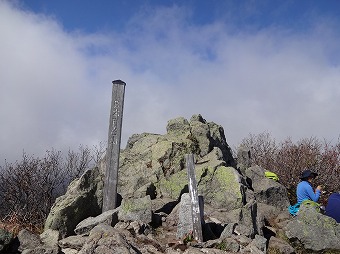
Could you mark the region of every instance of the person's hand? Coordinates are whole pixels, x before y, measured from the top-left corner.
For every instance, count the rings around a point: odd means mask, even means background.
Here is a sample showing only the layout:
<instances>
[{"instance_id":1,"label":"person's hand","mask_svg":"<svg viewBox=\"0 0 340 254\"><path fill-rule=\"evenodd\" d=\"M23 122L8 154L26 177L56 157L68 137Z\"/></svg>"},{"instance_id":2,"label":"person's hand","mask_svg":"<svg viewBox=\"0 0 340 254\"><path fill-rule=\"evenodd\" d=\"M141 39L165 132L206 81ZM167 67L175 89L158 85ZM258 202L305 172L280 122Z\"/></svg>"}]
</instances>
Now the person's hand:
<instances>
[{"instance_id":1,"label":"person's hand","mask_svg":"<svg viewBox=\"0 0 340 254\"><path fill-rule=\"evenodd\" d=\"M321 185L319 185L319 187L318 185L316 189L322 191L322 189L323 189Z\"/></svg>"}]
</instances>

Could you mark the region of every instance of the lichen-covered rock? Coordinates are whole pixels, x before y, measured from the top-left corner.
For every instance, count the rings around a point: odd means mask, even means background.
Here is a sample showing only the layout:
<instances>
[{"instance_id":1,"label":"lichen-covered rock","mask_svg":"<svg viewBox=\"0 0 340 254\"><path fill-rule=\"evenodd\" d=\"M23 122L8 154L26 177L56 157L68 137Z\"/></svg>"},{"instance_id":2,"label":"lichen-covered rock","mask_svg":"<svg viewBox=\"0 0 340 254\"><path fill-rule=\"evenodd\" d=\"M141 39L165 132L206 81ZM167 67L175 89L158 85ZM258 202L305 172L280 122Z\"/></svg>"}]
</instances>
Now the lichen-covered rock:
<instances>
[{"instance_id":1,"label":"lichen-covered rock","mask_svg":"<svg viewBox=\"0 0 340 254\"><path fill-rule=\"evenodd\" d=\"M19 247L19 251L22 251L26 249L33 249L38 247L42 245L42 243L39 236L34 234L29 231L25 229L22 229L18 234L18 239L20 244Z\"/></svg>"},{"instance_id":2,"label":"lichen-covered rock","mask_svg":"<svg viewBox=\"0 0 340 254\"><path fill-rule=\"evenodd\" d=\"M65 195L59 197L53 205L45 223L45 230L50 229L59 231L62 237L68 236L74 234L74 230L79 222L89 217L101 214L103 181L99 170L97 167L90 170L86 171L81 177L70 184Z\"/></svg>"},{"instance_id":3,"label":"lichen-covered rock","mask_svg":"<svg viewBox=\"0 0 340 254\"><path fill-rule=\"evenodd\" d=\"M86 242L78 253L79 254L93 254L97 253L114 254L135 254L139 253L134 246L131 245L120 232L108 225L104 224L100 224L91 230L90 234L86 241Z\"/></svg>"},{"instance_id":4,"label":"lichen-covered rock","mask_svg":"<svg viewBox=\"0 0 340 254\"><path fill-rule=\"evenodd\" d=\"M285 226L286 235L289 239L293 241L298 240L302 245L303 243L305 249L315 251L340 250L340 224L336 222L333 218L326 216L318 212L312 207L302 205L296 217L288 223L286 227Z\"/></svg>"},{"instance_id":5,"label":"lichen-covered rock","mask_svg":"<svg viewBox=\"0 0 340 254\"><path fill-rule=\"evenodd\" d=\"M134 135L130 138L126 147L121 153L120 160L118 191L123 197L141 197L149 195L154 199L157 195L162 196L179 198L183 185L169 186L177 176L168 183L169 178L176 174L182 179L186 181L186 172L182 172L185 167L185 154L193 153L197 162L218 148L220 155L220 160L223 161L225 166L232 166L235 164L229 147L226 141L222 127L212 122L208 122L200 115L194 115L189 121L182 117L169 120L166 128L168 132L164 135L143 133ZM158 188L165 183L163 191ZM157 187L150 192L152 186ZM164 192L165 189L169 190Z\"/></svg>"},{"instance_id":6,"label":"lichen-covered rock","mask_svg":"<svg viewBox=\"0 0 340 254\"><path fill-rule=\"evenodd\" d=\"M221 208L231 210L239 208L243 206L245 197L244 194L246 187L242 182L242 177L234 167L225 167L226 163L222 160L222 154L219 148L215 147L212 151L195 164L195 173L198 185L198 191L200 195L202 195L205 203L217 208ZM169 197L177 200L183 192L187 192L188 179L186 169L178 172L160 180L156 185L158 192L163 196Z\"/></svg>"},{"instance_id":7,"label":"lichen-covered rock","mask_svg":"<svg viewBox=\"0 0 340 254\"><path fill-rule=\"evenodd\" d=\"M205 203L209 204L213 207L219 208L223 208L227 210L233 210L241 207L244 205L243 200L244 200L243 191L244 186L241 182L241 177L235 169L231 167L220 166L215 169L208 167L202 176L201 175L201 180L198 185L199 191L204 198Z\"/></svg>"},{"instance_id":8,"label":"lichen-covered rock","mask_svg":"<svg viewBox=\"0 0 340 254\"><path fill-rule=\"evenodd\" d=\"M121 151L118 179L118 192L122 197L122 202L116 210L115 217L101 212L102 177L105 172L105 160L101 161L98 171L86 174L80 179L72 183L64 197L57 200L46 222L47 228L58 228L62 237L73 234L75 228L79 235L66 237L58 242L64 253L169 253L206 253L225 253L229 251L243 253L266 253L268 233L264 231L274 225L280 225L280 229L271 231L279 237L283 234L283 226L291 223L285 212L289 203L287 194L280 184L264 176L264 169L256 166L249 168L248 151L244 151L245 161L236 166L225 138L223 128L215 123L208 122L200 115L193 115L189 121L182 117L169 120L165 135L145 133L132 135L129 140L125 149ZM205 222L202 226L204 243L186 243L180 241L191 229L191 216L182 212L191 212L190 200L186 201L186 206L182 210L183 201L188 195L188 180L185 157L189 153L193 154L198 194L203 197L204 205L201 215ZM92 201L98 209L93 214L83 215L84 211L88 212ZM284 246L279 250L291 251L289 244ZM294 231L292 239L298 239L299 235ZM44 246L38 246L42 251ZM279 215L285 215L279 219Z\"/></svg>"},{"instance_id":9,"label":"lichen-covered rock","mask_svg":"<svg viewBox=\"0 0 340 254\"><path fill-rule=\"evenodd\" d=\"M43 244L43 245L51 247L57 247L58 249L58 241L59 241L61 237L59 231L50 229L49 229L40 234L40 239Z\"/></svg>"},{"instance_id":10,"label":"lichen-covered rock","mask_svg":"<svg viewBox=\"0 0 340 254\"><path fill-rule=\"evenodd\" d=\"M150 196L146 196L142 198L133 199L135 198L125 199L124 198L120 207L119 206L118 218L119 220L126 221L140 221L146 224L148 224L152 222L152 218L151 201Z\"/></svg>"},{"instance_id":11,"label":"lichen-covered rock","mask_svg":"<svg viewBox=\"0 0 340 254\"><path fill-rule=\"evenodd\" d=\"M233 222L237 222L237 226L235 227L235 231L242 235L253 238L256 235L262 235L262 229L265 224L264 219L258 212L257 203L254 199L254 201L248 203L240 209L239 217L239 221L235 221Z\"/></svg>"},{"instance_id":12,"label":"lichen-covered rock","mask_svg":"<svg viewBox=\"0 0 340 254\"><path fill-rule=\"evenodd\" d=\"M269 253L276 253L289 254L293 254L295 253L295 249L288 243L282 239L273 236L269 239L268 248L269 249L267 249Z\"/></svg>"},{"instance_id":13,"label":"lichen-covered rock","mask_svg":"<svg viewBox=\"0 0 340 254\"><path fill-rule=\"evenodd\" d=\"M181 197L181 198L178 215L177 234L176 233L177 238L181 239L192 232L193 232L192 212L191 203L191 199L189 193L184 193Z\"/></svg>"},{"instance_id":14,"label":"lichen-covered rock","mask_svg":"<svg viewBox=\"0 0 340 254\"><path fill-rule=\"evenodd\" d=\"M168 121L166 129L168 134L175 133L176 135L184 133L184 134L190 132L190 126L188 120L183 117L177 117L179 118L172 119Z\"/></svg>"}]
</instances>

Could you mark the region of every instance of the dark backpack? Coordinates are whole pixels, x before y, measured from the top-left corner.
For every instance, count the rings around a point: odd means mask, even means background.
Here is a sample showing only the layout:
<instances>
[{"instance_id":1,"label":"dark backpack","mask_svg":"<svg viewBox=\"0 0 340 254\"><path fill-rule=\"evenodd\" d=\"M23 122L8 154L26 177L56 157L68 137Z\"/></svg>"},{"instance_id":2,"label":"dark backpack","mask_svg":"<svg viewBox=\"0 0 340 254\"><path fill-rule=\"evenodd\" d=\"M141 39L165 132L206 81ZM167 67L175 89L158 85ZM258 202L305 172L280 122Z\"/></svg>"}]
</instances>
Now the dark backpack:
<instances>
[{"instance_id":1,"label":"dark backpack","mask_svg":"<svg viewBox=\"0 0 340 254\"><path fill-rule=\"evenodd\" d=\"M340 223L340 191L339 193L335 193L331 194L328 200L328 202L326 208L325 215L326 215L333 218L338 222L336 223Z\"/></svg>"}]
</instances>

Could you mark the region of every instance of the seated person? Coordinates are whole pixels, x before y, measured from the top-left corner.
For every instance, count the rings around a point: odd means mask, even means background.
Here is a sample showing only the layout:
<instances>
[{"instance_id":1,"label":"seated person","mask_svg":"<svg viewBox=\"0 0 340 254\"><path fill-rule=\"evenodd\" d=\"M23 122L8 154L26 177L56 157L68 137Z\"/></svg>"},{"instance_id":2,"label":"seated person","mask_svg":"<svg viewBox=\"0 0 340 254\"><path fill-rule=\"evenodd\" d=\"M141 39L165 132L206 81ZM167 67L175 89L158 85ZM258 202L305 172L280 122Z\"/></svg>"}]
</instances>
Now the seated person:
<instances>
[{"instance_id":1,"label":"seated person","mask_svg":"<svg viewBox=\"0 0 340 254\"><path fill-rule=\"evenodd\" d=\"M313 188L312 183L318 174L308 169L303 171L300 177L301 181L297 186L296 192L297 198L297 203L294 205L290 205L288 208L289 213L294 216L298 213L300 206L303 201L311 201L316 202L318 201L321 194L322 187L318 185L314 192ZM318 203L315 205L319 206L321 208Z\"/></svg>"},{"instance_id":2,"label":"seated person","mask_svg":"<svg viewBox=\"0 0 340 254\"><path fill-rule=\"evenodd\" d=\"M301 181L297 186L296 195L297 193L297 203L300 204L305 200L310 200L316 202L318 201L321 194L322 187L321 186L317 186L317 187L314 191L312 184L314 180L318 174L308 169L303 171L300 177Z\"/></svg>"},{"instance_id":3,"label":"seated person","mask_svg":"<svg viewBox=\"0 0 340 254\"><path fill-rule=\"evenodd\" d=\"M335 192L337 193L332 193L329 198L328 201L326 208L325 215L329 216L333 218L339 223L340 223L340 192Z\"/></svg>"}]
</instances>

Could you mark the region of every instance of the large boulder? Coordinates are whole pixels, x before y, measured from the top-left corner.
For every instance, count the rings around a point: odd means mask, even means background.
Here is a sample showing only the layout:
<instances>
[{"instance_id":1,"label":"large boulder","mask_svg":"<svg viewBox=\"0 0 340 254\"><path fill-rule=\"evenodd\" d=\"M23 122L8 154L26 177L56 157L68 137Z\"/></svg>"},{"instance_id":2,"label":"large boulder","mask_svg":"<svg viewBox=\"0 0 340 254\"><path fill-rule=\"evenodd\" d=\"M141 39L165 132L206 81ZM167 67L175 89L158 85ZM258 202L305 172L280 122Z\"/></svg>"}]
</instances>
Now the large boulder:
<instances>
[{"instance_id":1,"label":"large boulder","mask_svg":"<svg viewBox=\"0 0 340 254\"><path fill-rule=\"evenodd\" d=\"M152 199L159 195L167 196L170 193L161 193L155 187L160 185L158 183L181 171L185 168L185 154L194 153L197 162L217 148L219 150L221 162L222 160L225 166L234 166L235 164L229 147L225 138L223 129L220 125L204 120L201 115L193 115L189 123L189 121L182 117L169 120L166 128L168 132L164 135L144 133L131 136L125 149L121 152L120 161L118 191L123 197L143 197L149 194ZM179 194L182 190L178 190L175 194L169 195L172 197Z\"/></svg>"},{"instance_id":2,"label":"large boulder","mask_svg":"<svg viewBox=\"0 0 340 254\"><path fill-rule=\"evenodd\" d=\"M292 241L298 242L303 244L304 248L315 252L318 251L324 251L337 250L339 254L340 246L340 224L336 222L333 218L326 216L320 213L314 208L309 206L301 205L300 209L296 217L288 223L285 229L287 237Z\"/></svg>"},{"instance_id":3,"label":"large boulder","mask_svg":"<svg viewBox=\"0 0 340 254\"><path fill-rule=\"evenodd\" d=\"M197 181L198 189L199 194L203 197L205 203L217 208L222 208L228 210L240 208L244 205L245 196L244 195L246 187L242 181L242 177L236 169L226 165L221 151L219 148L215 147L211 152L195 163L195 173ZM187 170L182 170L171 175L167 178L163 178L156 184L157 190L162 196L178 199L183 192L188 192L188 183Z\"/></svg>"},{"instance_id":4,"label":"large boulder","mask_svg":"<svg viewBox=\"0 0 340 254\"><path fill-rule=\"evenodd\" d=\"M290 205L286 188L281 184L269 178L265 177L265 170L258 166L253 166L246 169L245 172L246 177L250 180L250 184L254 191L255 197L258 203L261 203L273 206L281 210L287 210L288 206Z\"/></svg>"},{"instance_id":5,"label":"large boulder","mask_svg":"<svg viewBox=\"0 0 340 254\"><path fill-rule=\"evenodd\" d=\"M128 221L139 221L146 224L150 224L152 221L152 212L151 208L152 206L150 196L146 196L142 198L132 199L134 198L127 199L123 199L122 203L119 210L118 215L119 220Z\"/></svg>"},{"instance_id":6,"label":"large boulder","mask_svg":"<svg viewBox=\"0 0 340 254\"><path fill-rule=\"evenodd\" d=\"M103 183L101 171L96 167L91 170L86 171L81 177L70 184L65 195L58 197L53 205L45 223L45 230L50 229L59 231L62 237L68 236L74 234L74 230L79 222L89 217L101 214L102 206L102 195Z\"/></svg>"}]
</instances>

